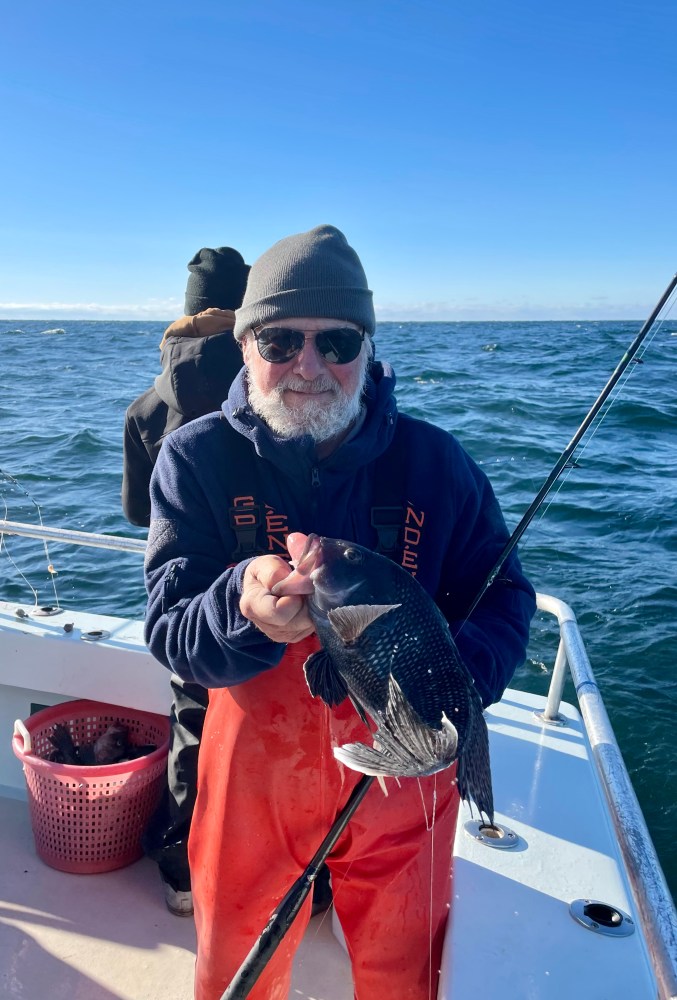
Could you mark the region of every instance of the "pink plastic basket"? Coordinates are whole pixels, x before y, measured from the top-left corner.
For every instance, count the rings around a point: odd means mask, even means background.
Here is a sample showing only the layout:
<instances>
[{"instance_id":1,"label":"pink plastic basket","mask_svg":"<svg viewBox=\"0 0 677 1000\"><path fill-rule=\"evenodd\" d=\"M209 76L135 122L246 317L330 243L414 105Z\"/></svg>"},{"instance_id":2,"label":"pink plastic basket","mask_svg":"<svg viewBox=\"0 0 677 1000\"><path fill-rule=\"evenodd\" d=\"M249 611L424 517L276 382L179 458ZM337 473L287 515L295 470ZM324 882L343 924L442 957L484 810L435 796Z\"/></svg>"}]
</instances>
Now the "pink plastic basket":
<instances>
[{"instance_id":1,"label":"pink plastic basket","mask_svg":"<svg viewBox=\"0 0 677 1000\"><path fill-rule=\"evenodd\" d=\"M131 864L142 855L141 836L158 802L165 779L169 737L169 720L160 715L79 699L36 712L24 723L17 722L12 742L13 752L22 761L27 784L31 820L37 853L46 864L62 871L85 874L105 872ZM67 726L76 745L92 743L116 720L127 726L134 745L157 744L158 750L135 760L110 765L78 766L51 762L40 758L54 749L48 738L57 722Z\"/></svg>"}]
</instances>

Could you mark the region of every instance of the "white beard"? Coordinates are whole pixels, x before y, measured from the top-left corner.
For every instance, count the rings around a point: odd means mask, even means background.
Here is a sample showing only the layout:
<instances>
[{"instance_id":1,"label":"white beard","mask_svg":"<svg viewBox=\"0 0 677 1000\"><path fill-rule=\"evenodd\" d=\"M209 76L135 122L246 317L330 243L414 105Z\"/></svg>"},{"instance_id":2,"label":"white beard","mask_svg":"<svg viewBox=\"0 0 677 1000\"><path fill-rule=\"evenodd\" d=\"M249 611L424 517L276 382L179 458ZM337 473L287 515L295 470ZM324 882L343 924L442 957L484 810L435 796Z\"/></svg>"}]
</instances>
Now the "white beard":
<instances>
[{"instance_id":1,"label":"white beard","mask_svg":"<svg viewBox=\"0 0 677 1000\"><path fill-rule=\"evenodd\" d=\"M365 383L369 358L367 351L361 353L361 368L358 386L352 396L346 394L339 383L327 375L319 376L311 382L291 373L270 391L265 392L255 385L247 369L248 398L253 409L278 436L285 438L309 436L317 443L324 442L346 431L359 415L361 408L361 398ZM331 391L333 395L329 402L324 395L321 400L311 395L300 406L288 407L284 401L283 394L286 389L299 390L312 393Z\"/></svg>"}]
</instances>

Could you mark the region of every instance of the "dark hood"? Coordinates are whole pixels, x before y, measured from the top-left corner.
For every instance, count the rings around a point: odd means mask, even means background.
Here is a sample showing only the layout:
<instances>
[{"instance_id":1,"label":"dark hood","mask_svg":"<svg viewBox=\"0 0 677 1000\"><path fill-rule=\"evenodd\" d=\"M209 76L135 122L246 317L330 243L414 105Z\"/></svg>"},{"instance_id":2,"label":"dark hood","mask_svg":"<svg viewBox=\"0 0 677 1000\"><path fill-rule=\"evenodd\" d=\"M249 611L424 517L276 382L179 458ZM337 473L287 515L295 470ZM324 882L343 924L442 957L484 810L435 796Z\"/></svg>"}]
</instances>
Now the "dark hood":
<instances>
[{"instance_id":1,"label":"dark hood","mask_svg":"<svg viewBox=\"0 0 677 1000\"><path fill-rule=\"evenodd\" d=\"M162 372L155 380L155 390L165 403L191 420L220 408L227 395L232 382L243 364L242 352L229 331L205 338L174 337L167 340L161 354Z\"/></svg>"}]
</instances>

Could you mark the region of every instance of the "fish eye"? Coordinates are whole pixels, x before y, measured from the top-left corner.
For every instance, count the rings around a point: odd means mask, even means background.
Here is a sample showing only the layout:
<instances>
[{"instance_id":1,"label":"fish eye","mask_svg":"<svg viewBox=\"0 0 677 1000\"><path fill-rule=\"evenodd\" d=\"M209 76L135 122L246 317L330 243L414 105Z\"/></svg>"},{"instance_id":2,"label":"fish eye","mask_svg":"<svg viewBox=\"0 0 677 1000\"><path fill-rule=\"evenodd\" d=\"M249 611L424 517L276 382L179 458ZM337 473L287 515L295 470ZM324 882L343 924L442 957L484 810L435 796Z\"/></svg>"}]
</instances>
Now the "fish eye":
<instances>
[{"instance_id":1,"label":"fish eye","mask_svg":"<svg viewBox=\"0 0 677 1000\"><path fill-rule=\"evenodd\" d=\"M349 561L354 563L358 563L362 561L362 557L360 551L355 548L347 548L344 553L344 557Z\"/></svg>"}]
</instances>

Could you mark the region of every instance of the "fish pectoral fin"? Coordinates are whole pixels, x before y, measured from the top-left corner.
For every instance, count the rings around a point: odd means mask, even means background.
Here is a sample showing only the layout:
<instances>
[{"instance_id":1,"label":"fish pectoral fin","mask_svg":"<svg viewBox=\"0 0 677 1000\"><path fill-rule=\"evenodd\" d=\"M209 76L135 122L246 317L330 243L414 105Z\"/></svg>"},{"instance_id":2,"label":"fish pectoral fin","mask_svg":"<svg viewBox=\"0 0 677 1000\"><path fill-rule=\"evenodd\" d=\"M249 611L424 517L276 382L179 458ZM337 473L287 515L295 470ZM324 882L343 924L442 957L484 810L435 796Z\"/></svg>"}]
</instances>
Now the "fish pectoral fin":
<instances>
[{"instance_id":1,"label":"fish pectoral fin","mask_svg":"<svg viewBox=\"0 0 677 1000\"><path fill-rule=\"evenodd\" d=\"M385 614L400 607L401 603L392 605L350 605L333 609L328 612L328 618L333 629L341 641L346 644L353 642L359 638L369 625Z\"/></svg>"},{"instance_id":2,"label":"fish pectoral fin","mask_svg":"<svg viewBox=\"0 0 677 1000\"><path fill-rule=\"evenodd\" d=\"M319 650L308 657L304 665L304 672L309 689L314 698L319 696L331 707L339 705L348 695L348 690L342 677L336 668L329 654L323 650Z\"/></svg>"}]
</instances>

